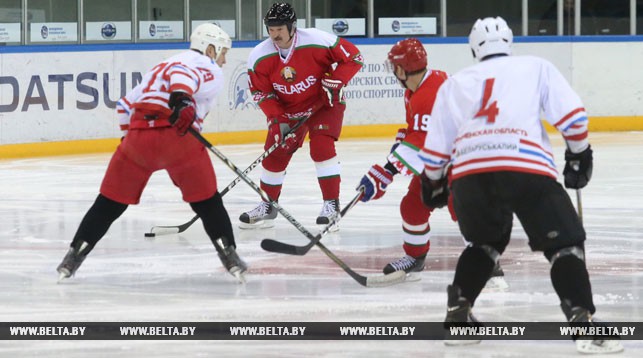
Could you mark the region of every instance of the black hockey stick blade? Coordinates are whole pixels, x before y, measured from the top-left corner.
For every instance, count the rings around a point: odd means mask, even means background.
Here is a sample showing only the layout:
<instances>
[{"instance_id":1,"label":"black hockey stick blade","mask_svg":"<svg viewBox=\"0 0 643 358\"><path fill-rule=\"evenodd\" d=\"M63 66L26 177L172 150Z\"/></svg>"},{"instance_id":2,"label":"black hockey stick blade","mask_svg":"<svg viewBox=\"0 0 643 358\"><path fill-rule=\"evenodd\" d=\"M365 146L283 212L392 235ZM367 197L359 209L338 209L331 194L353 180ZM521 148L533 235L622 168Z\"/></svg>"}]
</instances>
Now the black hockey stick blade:
<instances>
[{"instance_id":1,"label":"black hockey stick blade","mask_svg":"<svg viewBox=\"0 0 643 358\"><path fill-rule=\"evenodd\" d=\"M329 231L332 226L337 224L341 218L345 216L348 211L359 201L363 194L363 188L360 187L358 194L341 210L340 214L332 219L329 224L307 244L302 246L298 246L289 244L267 238L261 241L261 247L266 251L294 255L303 256L316 244L320 241L323 236Z\"/></svg>"}]
</instances>

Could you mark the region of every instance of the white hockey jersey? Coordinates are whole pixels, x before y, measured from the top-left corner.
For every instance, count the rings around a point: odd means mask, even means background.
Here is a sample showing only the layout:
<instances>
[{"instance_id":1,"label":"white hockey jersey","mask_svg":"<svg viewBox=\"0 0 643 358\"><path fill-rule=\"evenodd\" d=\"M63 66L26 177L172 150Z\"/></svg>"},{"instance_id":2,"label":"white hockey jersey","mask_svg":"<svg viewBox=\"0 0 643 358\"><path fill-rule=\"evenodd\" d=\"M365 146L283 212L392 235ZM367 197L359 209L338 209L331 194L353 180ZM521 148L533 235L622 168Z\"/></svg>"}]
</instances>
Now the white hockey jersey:
<instances>
[{"instance_id":1,"label":"white hockey jersey","mask_svg":"<svg viewBox=\"0 0 643 358\"><path fill-rule=\"evenodd\" d=\"M483 172L504 171L516 171L548 176L556 178L557 172L548 136L541 122L541 113L550 124L562 133L571 151L576 153L585 149L589 144L587 138L588 119L581 100L558 70L549 61L531 56L504 56L484 61L463 70L451 77L441 86L436 99L424 146L419 155L425 164L425 171L429 178L436 180L444 176L444 167L451 161L453 166L452 179Z\"/></svg>"},{"instance_id":2,"label":"white hockey jersey","mask_svg":"<svg viewBox=\"0 0 643 358\"><path fill-rule=\"evenodd\" d=\"M147 110L153 112L165 113L168 117L171 112L168 103L170 92L181 91L192 95L196 105L198 119L195 123L198 129L201 130L203 121L215 102L216 97L224 85L224 78L222 69L210 58L195 51L190 50L178 54L167 59L157 65L145 74L141 82L125 96L118 101L116 107L121 129L125 131L129 129L131 113L135 110Z\"/></svg>"}]
</instances>

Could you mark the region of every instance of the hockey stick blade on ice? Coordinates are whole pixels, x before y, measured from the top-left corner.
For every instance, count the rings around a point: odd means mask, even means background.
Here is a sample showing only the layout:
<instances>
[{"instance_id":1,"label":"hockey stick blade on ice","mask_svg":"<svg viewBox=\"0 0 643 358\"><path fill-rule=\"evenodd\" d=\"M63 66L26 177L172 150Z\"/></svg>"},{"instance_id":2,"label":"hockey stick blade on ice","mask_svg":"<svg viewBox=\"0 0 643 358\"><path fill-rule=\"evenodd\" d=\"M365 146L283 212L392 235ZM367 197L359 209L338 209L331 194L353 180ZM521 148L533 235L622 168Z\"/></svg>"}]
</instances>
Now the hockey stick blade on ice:
<instances>
[{"instance_id":1,"label":"hockey stick blade on ice","mask_svg":"<svg viewBox=\"0 0 643 358\"><path fill-rule=\"evenodd\" d=\"M365 287L385 287L404 282L406 281L406 272L402 270L393 272L393 273L383 275L367 276L362 275L354 271L333 253L328 249L321 242L317 242L315 245L330 258L358 283Z\"/></svg>"},{"instance_id":2,"label":"hockey stick blade on ice","mask_svg":"<svg viewBox=\"0 0 643 358\"><path fill-rule=\"evenodd\" d=\"M153 226L150 230L150 232L144 234L145 237L153 237L163 235L175 234L184 232L186 230L200 218L196 214L192 219L185 223L180 225L170 226ZM281 143L275 143L262 154L242 172L248 174L283 143L283 139ZM222 197L242 180L238 175L221 193ZM287 134L293 133L301 127L309 118L306 118L299 121Z\"/></svg>"},{"instance_id":3,"label":"hockey stick blade on ice","mask_svg":"<svg viewBox=\"0 0 643 358\"><path fill-rule=\"evenodd\" d=\"M332 218L331 219L329 224L307 244L302 246L297 246L270 239L269 238L262 240L261 245L262 248L267 251L292 255L297 255L301 256L306 254L313 246L319 242L326 233L328 233L332 226L336 225L342 217L344 217L349 210L357 203L363 194L363 188L360 188L359 193L342 209L340 213Z\"/></svg>"},{"instance_id":4,"label":"hockey stick blade on ice","mask_svg":"<svg viewBox=\"0 0 643 358\"><path fill-rule=\"evenodd\" d=\"M188 128L189 133L202 143L205 147L222 161L256 192L264 201L268 202L285 218L303 234L312 241L315 237L276 202L272 201L264 191L237 167L233 163L198 132L192 128ZM361 275L354 271L333 253L324 246L320 241L315 244L332 260L355 280L363 286L368 287L381 287L403 282L407 279L405 271L399 271L386 275L382 275L369 277Z\"/></svg>"}]
</instances>

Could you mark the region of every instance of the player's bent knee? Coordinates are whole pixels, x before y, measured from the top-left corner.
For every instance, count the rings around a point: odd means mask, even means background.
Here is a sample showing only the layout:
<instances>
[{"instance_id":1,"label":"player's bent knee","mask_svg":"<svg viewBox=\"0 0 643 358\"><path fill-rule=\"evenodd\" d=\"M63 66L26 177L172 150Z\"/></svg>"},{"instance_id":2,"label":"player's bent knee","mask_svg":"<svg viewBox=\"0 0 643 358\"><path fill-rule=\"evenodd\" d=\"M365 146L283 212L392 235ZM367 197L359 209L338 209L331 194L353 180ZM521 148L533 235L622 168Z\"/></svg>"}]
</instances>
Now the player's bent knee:
<instances>
[{"instance_id":1,"label":"player's bent knee","mask_svg":"<svg viewBox=\"0 0 643 358\"><path fill-rule=\"evenodd\" d=\"M483 251L494 263L497 263L499 258L501 254L501 250L498 250L498 249L488 244L473 244L469 247ZM504 251L503 247L502 251Z\"/></svg>"},{"instance_id":2,"label":"player's bent knee","mask_svg":"<svg viewBox=\"0 0 643 358\"><path fill-rule=\"evenodd\" d=\"M336 156L335 143L335 139L329 136L323 135L311 137L310 144L310 155L311 159L315 162L322 162L330 159Z\"/></svg>"},{"instance_id":3,"label":"player's bent knee","mask_svg":"<svg viewBox=\"0 0 643 358\"><path fill-rule=\"evenodd\" d=\"M431 212L422 202L420 197L414 193L409 193L404 196L400 204L400 213L402 218L404 222L415 225L423 224L428 222Z\"/></svg>"},{"instance_id":4,"label":"player's bent knee","mask_svg":"<svg viewBox=\"0 0 643 358\"><path fill-rule=\"evenodd\" d=\"M560 248L545 250L544 253L549 262L553 266L556 261L561 258L567 256L572 256L576 257L582 261L585 261L585 255L584 248L580 245L569 246Z\"/></svg>"}]
</instances>

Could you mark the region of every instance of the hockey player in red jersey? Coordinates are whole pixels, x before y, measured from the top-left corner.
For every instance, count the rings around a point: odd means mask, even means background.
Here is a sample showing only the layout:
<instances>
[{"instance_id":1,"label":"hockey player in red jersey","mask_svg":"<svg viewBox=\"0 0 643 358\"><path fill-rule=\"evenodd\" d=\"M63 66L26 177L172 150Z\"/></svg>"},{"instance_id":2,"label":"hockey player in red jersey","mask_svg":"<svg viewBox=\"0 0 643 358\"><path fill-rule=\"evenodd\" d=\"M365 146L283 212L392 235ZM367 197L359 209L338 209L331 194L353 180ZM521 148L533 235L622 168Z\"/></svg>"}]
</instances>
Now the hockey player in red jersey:
<instances>
[{"instance_id":1,"label":"hockey player in red jersey","mask_svg":"<svg viewBox=\"0 0 643 358\"><path fill-rule=\"evenodd\" d=\"M420 175L425 167L418 155L419 149L423 147L436 95L441 85L449 77L445 72L428 68L427 53L423 45L418 39L410 38L397 42L388 53L388 67L406 90L404 97L406 116L406 127L399 129L392 149L383 167L377 164L373 165L367 174L363 176L357 189L364 188L364 194L360 200L364 202L378 199L385 194L387 186L391 184L395 175L412 176L407 192L400 204L400 211L402 219L403 241L403 248L406 255L386 265L382 271L386 274L401 270L408 273L423 271L426 256L430 249L430 226L429 219L433 210L422 203ZM494 274L487 287L491 289L507 289L502 270L499 265L494 269ZM451 217L455 220L453 212Z\"/></svg>"},{"instance_id":2,"label":"hockey player in red jersey","mask_svg":"<svg viewBox=\"0 0 643 358\"><path fill-rule=\"evenodd\" d=\"M426 207L421 201L421 187L419 175L423 169L423 164L417 155L423 144L426 134L426 128L430 119L433 103L438 89L448 76L445 72L427 68L427 53L422 43L414 37L397 42L388 53L388 66L405 89L404 103L406 111L406 127L399 129L392 149L384 166L374 164L361 180L358 189L364 186L364 194L360 200L364 202L378 199L385 194L387 186L391 184L395 175L413 176L407 191L400 204L405 256L386 265L382 271L386 274L401 270L408 272L423 271L425 259L430 247L430 231L429 218L433 209Z\"/></svg>"},{"instance_id":3,"label":"hockey player in red jersey","mask_svg":"<svg viewBox=\"0 0 643 358\"><path fill-rule=\"evenodd\" d=\"M310 156L314 163L323 199L323 207L316 220L317 224L328 224L331 217L339 211L340 177L340 165L335 148L335 143L340 137L345 107L343 88L362 67L362 58L358 49L347 40L316 29L297 29L295 10L289 3L274 3L263 19L270 38L257 45L248 56L248 71L251 91L267 119L268 132L265 144L266 149L282 139L290 129L300 120L308 119L293 135L287 135L283 144L262 162L261 187L273 201L279 199L288 164L293 154L302 144L306 135L310 137ZM240 228L272 227L277 212L268 202L261 202L256 208L240 215Z\"/></svg>"},{"instance_id":4,"label":"hockey player in red jersey","mask_svg":"<svg viewBox=\"0 0 643 358\"><path fill-rule=\"evenodd\" d=\"M444 83L437 94L425 144L420 154L425 164L422 180L424 201L437 208L446 205L449 194L445 169L452 164L452 196L460 230L470 243L460 255L452 284L447 287L447 310L445 326L480 325L472 314L472 308L499 257L509 244L514 214L518 218L527 235L530 249L542 252L550 264L551 281L570 325L597 328L605 324L592 320L595 309L589 275L586 266L584 244L586 233L567 193L557 181L557 171L549 138L541 122L541 115L561 133L567 146L565 153L564 183L567 188L580 189L587 185L592 176L593 160L592 150L588 140L588 118L582 101L562 75L549 61L533 56L511 56L512 31L501 17L476 20L469 36L469 44L478 63L455 74ZM615 353L623 350L618 337L590 334L575 338L578 351L582 353ZM463 344L463 341L454 340L446 344Z\"/></svg>"},{"instance_id":5,"label":"hockey player in red jersey","mask_svg":"<svg viewBox=\"0 0 643 358\"><path fill-rule=\"evenodd\" d=\"M68 252L57 269L62 279L73 275L86 257L105 234L112 223L132 204L137 204L149 178L154 171L165 169L174 183L181 191L184 199L201 219L208 235L212 241L225 268L232 274L242 280L247 267L237 254L231 223L217 188L216 178L210 158L204 146L193 136L185 135L190 127L198 130L224 84L222 67L226 60L226 54L232 44L229 35L214 24L202 24L195 29L191 36L190 50L177 54L160 63L144 76L142 82L117 102L117 112L121 126L126 134L112 157L103 180L98 197L83 219L72 241Z\"/></svg>"}]
</instances>

